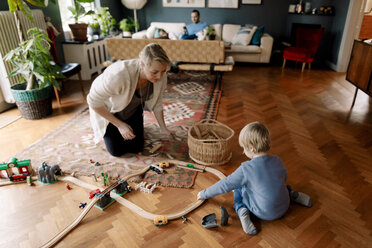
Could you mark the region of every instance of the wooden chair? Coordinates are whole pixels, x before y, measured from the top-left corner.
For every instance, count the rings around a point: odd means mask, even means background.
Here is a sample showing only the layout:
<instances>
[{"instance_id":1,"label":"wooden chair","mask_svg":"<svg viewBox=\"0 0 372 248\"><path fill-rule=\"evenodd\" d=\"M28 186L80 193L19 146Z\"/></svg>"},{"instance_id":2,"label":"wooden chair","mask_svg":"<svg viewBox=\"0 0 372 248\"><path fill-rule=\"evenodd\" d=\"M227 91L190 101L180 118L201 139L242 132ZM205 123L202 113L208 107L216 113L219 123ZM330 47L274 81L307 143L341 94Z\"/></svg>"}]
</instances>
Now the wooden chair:
<instances>
[{"instance_id":1,"label":"wooden chair","mask_svg":"<svg viewBox=\"0 0 372 248\"><path fill-rule=\"evenodd\" d=\"M79 79L79 81L83 96L84 101L85 99L85 94L82 81L81 74L81 65L78 63L68 63L60 65L62 66L61 67L62 74L66 77L60 80L59 81L61 85L62 85L64 81L65 81L72 76L77 74ZM54 90L58 104L61 105L61 99L60 99L58 91L56 87L54 87Z\"/></svg>"},{"instance_id":2,"label":"wooden chair","mask_svg":"<svg viewBox=\"0 0 372 248\"><path fill-rule=\"evenodd\" d=\"M311 69L311 63L313 62L324 32L324 28L297 28L296 33L296 46L292 47L286 48L283 53L283 62L282 69L284 69L286 64L286 60L292 60L298 62L302 62L302 68L301 72L303 72L307 62L308 64L308 68Z\"/></svg>"},{"instance_id":3,"label":"wooden chair","mask_svg":"<svg viewBox=\"0 0 372 248\"><path fill-rule=\"evenodd\" d=\"M66 63L64 64L58 64L61 68L62 73L65 78L59 80L60 85L62 86L64 81L65 81L72 76L76 75L77 73L82 92L84 100L85 100L85 94L82 81L81 74L81 65L78 63ZM46 31L51 41L51 47L50 52L55 62L58 63L58 59L56 46L55 41L55 35L52 27L48 27ZM60 107L61 103L61 100L59 96L59 93L56 87L53 86L56 98L59 105Z\"/></svg>"}]
</instances>

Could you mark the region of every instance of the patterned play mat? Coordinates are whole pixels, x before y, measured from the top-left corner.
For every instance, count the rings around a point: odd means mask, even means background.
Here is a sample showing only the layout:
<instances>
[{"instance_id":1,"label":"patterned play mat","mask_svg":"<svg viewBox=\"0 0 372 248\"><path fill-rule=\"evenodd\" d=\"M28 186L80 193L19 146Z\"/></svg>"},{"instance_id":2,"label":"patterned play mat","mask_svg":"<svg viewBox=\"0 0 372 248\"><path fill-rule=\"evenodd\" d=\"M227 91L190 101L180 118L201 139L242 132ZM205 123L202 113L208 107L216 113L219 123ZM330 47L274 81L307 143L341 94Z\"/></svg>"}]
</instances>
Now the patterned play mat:
<instances>
[{"instance_id":1,"label":"patterned play mat","mask_svg":"<svg viewBox=\"0 0 372 248\"><path fill-rule=\"evenodd\" d=\"M139 154L128 154L119 158L111 156L106 150L103 142L95 145L93 141L93 133L90 127L89 112L87 108L78 113L67 122L50 133L37 142L14 156L20 159L31 159L33 168L37 169L44 160L50 165L58 164L62 170L68 173L74 172L78 175L90 175L95 174L98 178L102 173L107 173L109 177L114 179L150 164L163 160L168 157L188 162L187 131L194 123L204 118L215 118L221 93L221 85L217 84L214 76L207 72L186 72L168 73L168 85L163 97L164 110L167 127L182 138L172 141L160 133L156 120L151 113L145 111L145 150ZM156 153L150 154L149 150L160 142L162 146ZM100 166L96 166L89 161L100 162Z\"/></svg>"}]
</instances>

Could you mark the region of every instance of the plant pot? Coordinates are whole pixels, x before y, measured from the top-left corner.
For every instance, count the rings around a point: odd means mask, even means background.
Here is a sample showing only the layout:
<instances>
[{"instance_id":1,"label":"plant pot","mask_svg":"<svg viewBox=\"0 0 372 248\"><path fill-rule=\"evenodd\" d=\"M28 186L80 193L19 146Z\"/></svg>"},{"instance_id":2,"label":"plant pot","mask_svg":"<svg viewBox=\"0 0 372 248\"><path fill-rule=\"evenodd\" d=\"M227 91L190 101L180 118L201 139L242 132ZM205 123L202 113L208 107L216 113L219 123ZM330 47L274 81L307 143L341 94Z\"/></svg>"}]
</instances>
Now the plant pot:
<instances>
[{"instance_id":1,"label":"plant pot","mask_svg":"<svg viewBox=\"0 0 372 248\"><path fill-rule=\"evenodd\" d=\"M131 32L127 31L123 31L123 37L131 37L132 36Z\"/></svg>"},{"instance_id":2,"label":"plant pot","mask_svg":"<svg viewBox=\"0 0 372 248\"><path fill-rule=\"evenodd\" d=\"M207 35L206 38L208 40L215 40L216 36L217 35Z\"/></svg>"},{"instance_id":3,"label":"plant pot","mask_svg":"<svg viewBox=\"0 0 372 248\"><path fill-rule=\"evenodd\" d=\"M92 28L91 26L92 31L92 35L98 35L99 36L101 32L100 27L98 27Z\"/></svg>"},{"instance_id":4,"label":"plant pot","mask_svg":"<svg viewBox=\"0 0 372 248\"><path fill-rule=\"evenodd\" d=\"M11 92L16 102L16 104L22 115L26 119L34 120L35 119L41 119L46 117L52 113L51 89L51 85L48 86L42 89L25 90L27 85L25 82L21 84L16 84L11 87Z\"/></svg>"},{"instance_id":5,"label":"plant pot","mask_svg":"<svg viewBox=\"0 0 372 248\"><path fill-rule=\"evenodd\" d=\"M87 41L87 32L88 24L69 24L69 26L73 35L74 39L74 40L79 41Z\"/></svg>"}]
</instances>

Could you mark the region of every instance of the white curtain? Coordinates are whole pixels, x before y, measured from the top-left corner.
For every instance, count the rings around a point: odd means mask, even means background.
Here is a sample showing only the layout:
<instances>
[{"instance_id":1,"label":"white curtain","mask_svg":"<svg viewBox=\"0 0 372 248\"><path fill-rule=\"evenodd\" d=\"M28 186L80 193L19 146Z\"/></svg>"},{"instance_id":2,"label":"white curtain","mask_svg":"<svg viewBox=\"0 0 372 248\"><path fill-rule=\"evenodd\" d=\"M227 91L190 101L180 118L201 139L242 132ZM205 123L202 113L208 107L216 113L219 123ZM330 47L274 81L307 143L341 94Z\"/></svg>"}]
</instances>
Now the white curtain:
<instances>
[{"instance_id":1,"label":"white curtain","mask_svg":"<svg viewBox=\"0 0 372 248\"><path fill-rule=\"evenodd\" d=\"M7 77L7 73L4 65L2 57L0 53L0 88L1 92L4 99L3 100L8 103L15 103L14 99L10 91L10 83L8 78ZM0 96L0 103L1 101L2 100Z\"/></svg>"}]
</instances>

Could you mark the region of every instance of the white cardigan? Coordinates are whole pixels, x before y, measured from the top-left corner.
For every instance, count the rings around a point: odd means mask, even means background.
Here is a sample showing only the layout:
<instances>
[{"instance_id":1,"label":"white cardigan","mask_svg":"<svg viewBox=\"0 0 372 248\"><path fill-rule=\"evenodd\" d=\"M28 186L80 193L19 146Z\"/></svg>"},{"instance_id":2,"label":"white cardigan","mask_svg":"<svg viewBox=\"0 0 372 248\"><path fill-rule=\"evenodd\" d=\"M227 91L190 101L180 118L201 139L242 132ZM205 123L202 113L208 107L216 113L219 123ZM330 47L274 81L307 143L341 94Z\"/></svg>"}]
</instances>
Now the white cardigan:
<instances>
[{"instance_id":1,"label":"white cardigan","mask_svg":"<svg viewBox=\"0 0 372 248\"><path fill-rule=\"evenodd\" d=\"M94 139L95 143L101 141L106 131L107 126L109 122L104 118L95 112L92 108L104 107L112 113L117 113L124 109L130 102L135 92L139 77L140 68L139 67L139 62L136 58L132 60L119 61L111 65L100 75L93 81L90 91L87 97L87 102L89 106L90 118L91 125L94 132ZM167 76L165 72L163 76L158 82L153 84L153 96L145 102L145 109L151 111L157 112L163 110L162 101L162 94L165 89L167 82Z\"/></svg>"}]
</instances>

